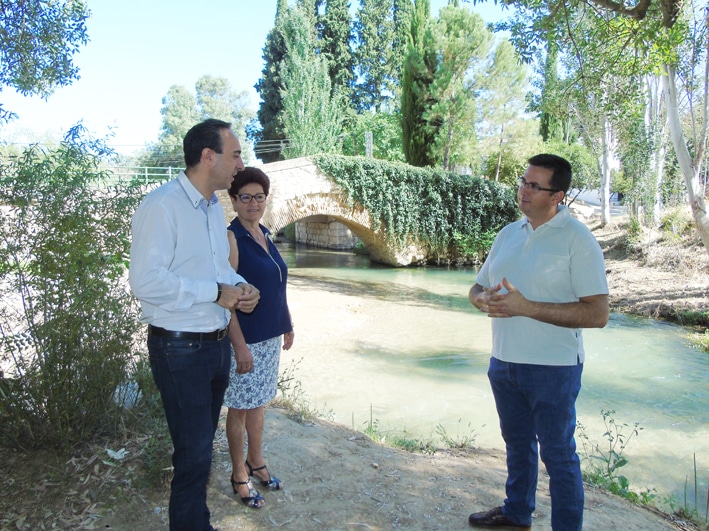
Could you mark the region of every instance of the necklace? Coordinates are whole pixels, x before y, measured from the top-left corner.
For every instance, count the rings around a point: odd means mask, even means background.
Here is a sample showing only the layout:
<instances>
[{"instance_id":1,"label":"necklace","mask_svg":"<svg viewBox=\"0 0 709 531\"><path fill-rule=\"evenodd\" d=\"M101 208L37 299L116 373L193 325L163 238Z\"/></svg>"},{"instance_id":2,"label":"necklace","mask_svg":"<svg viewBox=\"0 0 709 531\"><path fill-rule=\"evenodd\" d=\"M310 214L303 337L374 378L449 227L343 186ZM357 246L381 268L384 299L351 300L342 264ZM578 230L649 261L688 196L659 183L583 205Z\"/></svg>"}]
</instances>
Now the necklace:
<instances>
[{"instance_id":1,"label":"necklace","mask_svg":"<svg viewBox=\"0 0 709 531\"><path fill-rule=\"evenodd\" d=\"M253 229L251 226L247 226L244 222L240 220L242 225L252 237L256 242L265 247L265 242L266 240L263 232L258 224Z\"/></svg>"},{"instance_id":2,"label":"necklace","mask_svg":"<svg viewBox=\"0 0 709 531\"><path fill-rule=\"evenodd\" d=\"M262 243L265 241L264 234L259 230L253 231L249 230L249 232L252 236L257 242Z\"/></svg>"}]
</instances>

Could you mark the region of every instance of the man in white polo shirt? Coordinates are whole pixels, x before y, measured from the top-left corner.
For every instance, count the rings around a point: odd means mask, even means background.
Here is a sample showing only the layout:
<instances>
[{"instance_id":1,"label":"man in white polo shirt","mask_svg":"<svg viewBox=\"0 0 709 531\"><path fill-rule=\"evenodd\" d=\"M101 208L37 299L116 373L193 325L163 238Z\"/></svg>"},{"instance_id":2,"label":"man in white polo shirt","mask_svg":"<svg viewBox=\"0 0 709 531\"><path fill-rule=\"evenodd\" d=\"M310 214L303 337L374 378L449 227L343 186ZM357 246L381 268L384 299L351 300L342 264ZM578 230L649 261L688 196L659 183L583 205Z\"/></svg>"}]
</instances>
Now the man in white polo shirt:
<instances>
[{"instance_id":1,"label":"man in white polo shirt","mask_svg":"<svg viewBox=\"0 0 709 531\"><path fill-rule=\"evenodd\" d=\"M588 228L570 215L568 208L561 204L570 185L572 172L569 162L557 155L541 154L531 158L524 176L519 179L518 205L524 217L500 230L469 294L470 303L492 318L493 346L488 373L500 421L501 432L506 444L508 475L504 505L469 515L469 524L481 527L530 527L535 506L539 452L549 475L552 506L552 529L559 531L582 531L584 492L579 460L574 439L576 420L575 402L580 390L584 356L582 328L604 327L609 318L608 291L603 256L599 244Z\"/></svg>"}]
</instances>

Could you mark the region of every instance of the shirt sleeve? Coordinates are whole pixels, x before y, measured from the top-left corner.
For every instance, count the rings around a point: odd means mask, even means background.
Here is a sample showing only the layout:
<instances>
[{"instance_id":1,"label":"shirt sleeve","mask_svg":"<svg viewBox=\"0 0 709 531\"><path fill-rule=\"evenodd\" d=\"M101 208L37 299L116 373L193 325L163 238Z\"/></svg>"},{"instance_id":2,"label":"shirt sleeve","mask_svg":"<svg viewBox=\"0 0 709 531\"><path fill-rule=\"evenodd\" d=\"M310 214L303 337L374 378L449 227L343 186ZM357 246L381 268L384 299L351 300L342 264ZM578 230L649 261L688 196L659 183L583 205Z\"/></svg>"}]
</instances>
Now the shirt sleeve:
<instances>
[{"instance_id":1,"label":"shirt sleeve","mask_svg":"<svg viewBox=\"0 0 709 531\"><path fill-rule=\"evenodd\" d=\"M586 297L596 295L605 295L609 293L604 259L602 250L598 242L592 233L588 232L575 239L573 249L571 253L571 284L577 297Z\"/></svg>"},{"instance_id":2,"label":"shirt sleeve","mask_svg":"<svg viewBox=\"0 0 709 531\"><path fill-rule=\"evenodd\" d=\"M137 298L168 311L187 311L195 304L215 301L217 294L217 282L189 278L175 274L169 268L174 258L176 233L176 227L173 219L161 204L154 202L146 202L138 208L132 220L132 236L129 281L132 290Z\"/></svg>"},{"instance_id":3,"label":"shirt sleeve","mask_svg":"<svg viewBox=\"0 0 709 531\"><path fill-rule=\"evenodd\" d=\"M502 235L502 231L496 235L487 257L479 271L476 277L476 283L483 287L488 288L492 288L492 283L489 277L489 269L491 261L493 260L499 246Z\"/></svg>"}]
</instances>

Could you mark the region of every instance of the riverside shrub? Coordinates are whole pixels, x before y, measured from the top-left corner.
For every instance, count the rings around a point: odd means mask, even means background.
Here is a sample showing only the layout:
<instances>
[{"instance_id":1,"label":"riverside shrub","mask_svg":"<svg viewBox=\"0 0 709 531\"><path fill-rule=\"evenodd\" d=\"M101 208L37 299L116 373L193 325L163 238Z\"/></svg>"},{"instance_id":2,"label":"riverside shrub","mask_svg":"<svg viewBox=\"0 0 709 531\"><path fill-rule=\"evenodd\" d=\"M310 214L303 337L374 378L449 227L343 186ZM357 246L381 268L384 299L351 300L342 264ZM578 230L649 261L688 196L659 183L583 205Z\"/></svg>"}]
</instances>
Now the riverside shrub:
<instances>
[{"instance_id":1,"label":"riverside shrub","mask_svg":"<svg viewBox=\"0 0 709 531\"><path fill-rule=\"evenodd\" d=\"M133 361L133 336L138 326L137 307L126 285L131 215L142 195L139 187L131 184L108 187L101 185L110 177L101 167L101 157L109 154L102 142L84 139L81 128L74 128L56 149L47 152L33 145L16 160L3 160L0 169L0 296L4 301L0 314L0 354L4 373L0 375L0 443L21 448L37 446L70 446L96 433L108 433L120 427L124 410L114 399L114 391L128 380Z\"/></svg>"}]
</instances>

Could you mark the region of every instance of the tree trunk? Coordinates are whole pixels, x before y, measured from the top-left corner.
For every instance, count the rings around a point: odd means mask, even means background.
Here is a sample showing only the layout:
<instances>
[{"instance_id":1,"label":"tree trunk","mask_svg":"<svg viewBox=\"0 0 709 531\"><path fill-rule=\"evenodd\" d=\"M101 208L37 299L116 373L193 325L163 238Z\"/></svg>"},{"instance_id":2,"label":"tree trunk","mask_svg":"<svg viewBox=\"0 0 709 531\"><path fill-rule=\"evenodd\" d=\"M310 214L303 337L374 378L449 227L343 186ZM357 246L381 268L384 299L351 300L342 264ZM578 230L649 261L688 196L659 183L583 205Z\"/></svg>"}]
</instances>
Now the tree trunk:
<instances>
[{"instance_id":1,"label":"tree trunk","mask_svg":"<svg viewBox=\"0 0 709 531\"><path fill-rule=\"evenodd\" d=\"M602 118L602 135L601 172L600 195L601 217L602 226L606 226L610 221L610 196L611 174L610 162L611 158L612 134L610 121L605 114Z\"/></svg>"},{"instance_id":2,"label":"tree trunk","mask_svg":"<svg viewBox=\"0 0 709 531\"><path fill-rule=\"evenodd\" d=\"M666 65L662 76L670 135L680 168L685 181L690 205L696 225L706 252L709 254L709 220L703 195L703 191L699 184L699 176L702 160L700 156L697 160L692 159L685 139L680 120L677 89L675 82L675 71L671 65ZM703 152L702 148L698 150L699 154ZM702 127L707 128L706 122Z\"/></svg>"},{"instance_id":3,"label":"tree trunk","mask_svg":"<svg viewBox=\"0 0 709 531\"><path fill-rule=\"evenodd\" d=\"M663 96L662 82L658 75L645 76L646 98L646 105L644 122L646 132L652 139L651 159L649 165L649 170L652 176L651 181L654 190L652 216L652 226L658 226L661 218L662 202L662 179L664 172L667 150L667 144L666 121L661 121L661 100Z\"/></svg>"},{"instance_id":4,"label":"tree trunk","mask_svg":"<svg viewBox=\"0 0 709 531\"><path fill-rule=\"evenodd\" d=\"M501 170L501 166L502 152L503 140L504 126L503 124L500 134L500 140L498 146L498 151L497 164L495 176L495 182L499 181L499 177Z\"/></svg>"}]
</instances>

